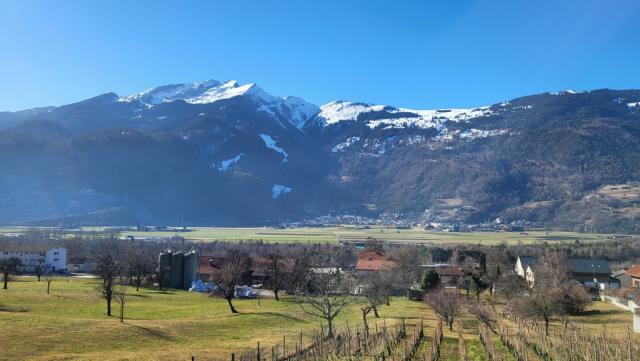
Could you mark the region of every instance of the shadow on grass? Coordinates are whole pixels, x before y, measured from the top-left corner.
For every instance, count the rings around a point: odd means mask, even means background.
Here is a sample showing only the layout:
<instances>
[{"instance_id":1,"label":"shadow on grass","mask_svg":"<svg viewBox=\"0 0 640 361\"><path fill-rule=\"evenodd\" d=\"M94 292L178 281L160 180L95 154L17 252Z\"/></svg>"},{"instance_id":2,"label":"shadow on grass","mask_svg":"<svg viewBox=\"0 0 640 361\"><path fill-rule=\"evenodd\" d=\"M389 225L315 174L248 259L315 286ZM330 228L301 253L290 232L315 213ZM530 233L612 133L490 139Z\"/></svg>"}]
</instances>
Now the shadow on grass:
<instances>
[{"instance_id":1,"label":"shadow on grass","mask_svg":"<svg viewBox=\"0 0 640 361\"><path fill-rule=\"evenodd\" d=\"M132 293L128 293L128 296L140 298L149 298L150 296L146 294Z\"/></svg>"},{"instance_id":2,"label":"shadow on grass","mask_svg":"<svg viewBox=\"0 0 640 361\"><path fill-rule=\"evenodd\" d=\"M167 290L158 291L160 290L157 290L153 291L148 291L153 294L157 294L174 295L175 293L176 292L165 291Z\"/></svg>"},{"instance_id":3,"label":"shadow on grass","mask_svg":"<svg viewBox=\"0 0 640 361\"><path fill-rule=\"evenodd\" d=\"M294 316L283 313L266 311L267 312L241 312L235 315L241 316L243 315L252 316L277 317L298 322L306 322L305 320Z\"/></svg>"},{"instance_id":4,"label":"shadow on grass","mask_svg":"<svg viewBox=\"0 0 640 361\"><path fill-rule=\"evenodd\" d=\"M165 340L169 340L169 341L174 339L173 337L166 334L165 332L147 327L137 325L129 323L125 321L124 324L127 325L134 327L140 330L146 335L153 337L158 338Z\"/></svg>"},{"instance_id":5,"label":"shadow on grass","mask_svg":"<svg viewBox=\"0 0 640 361\"><path fill-rule=\"evenodd\" d=\"M20 313L28 312L29 310L26 308L20 307L16 307L5 305L0 304L0 312Z\"/></svg>"}]
</instances>

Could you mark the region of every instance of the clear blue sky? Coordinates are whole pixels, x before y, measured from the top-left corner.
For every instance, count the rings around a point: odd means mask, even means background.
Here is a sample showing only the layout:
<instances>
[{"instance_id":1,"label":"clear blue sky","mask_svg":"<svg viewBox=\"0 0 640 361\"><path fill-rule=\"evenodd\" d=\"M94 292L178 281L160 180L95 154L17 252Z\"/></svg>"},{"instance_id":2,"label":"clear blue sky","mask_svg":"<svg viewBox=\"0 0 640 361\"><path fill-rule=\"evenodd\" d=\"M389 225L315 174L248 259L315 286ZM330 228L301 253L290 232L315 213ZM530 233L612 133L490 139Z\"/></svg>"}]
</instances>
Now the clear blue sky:
<instances>
[{"instance_id":1,"label":"clear blue sky","mask_svg":"<svg viewBox=\"0 0 640 361\"><path fill-rule=\"evenodd\" d=\"M481 105L548 90L609 88L640 88L640 0L607 1L541 1L498 0L475 1L322 1L242 1L70 1L0 0L0 110L15 110L37 106L66 104L110 91L125 95L163 84L209 79L255 82L274 95L297 95L317 104L343 99L419 108L432 108Z\"/></svg>"}]
</instances>

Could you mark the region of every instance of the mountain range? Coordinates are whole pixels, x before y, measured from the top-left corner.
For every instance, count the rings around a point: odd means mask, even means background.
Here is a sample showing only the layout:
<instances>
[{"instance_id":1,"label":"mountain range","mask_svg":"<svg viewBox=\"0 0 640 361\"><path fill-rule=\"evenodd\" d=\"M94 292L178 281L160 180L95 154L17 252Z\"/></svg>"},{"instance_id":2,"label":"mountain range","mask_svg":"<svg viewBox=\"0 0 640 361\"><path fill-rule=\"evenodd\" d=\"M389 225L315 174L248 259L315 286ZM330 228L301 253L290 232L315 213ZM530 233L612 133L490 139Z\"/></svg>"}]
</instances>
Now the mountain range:
<instances>
[{"instance_id":1,"label":"mountain range","mask_svg":"<svg viewBox=\"0 0 640 361\"><path fill-rule=\"evenodd\" d=\"M640 232L636 219L640 210L640 90L565 91L527 96L479 108L420 110L337 100L319 107L300 98L273 96L255 84L209 81L161 86L128 96L107 93L74 104L0 113L0 224L129 224L254 225L309 219L326 214L351 214L375 217L393 213L407 219L425 219L472 223L496 219L527 220L552 228L612 232Z\"/></svg>"}]
</instances>

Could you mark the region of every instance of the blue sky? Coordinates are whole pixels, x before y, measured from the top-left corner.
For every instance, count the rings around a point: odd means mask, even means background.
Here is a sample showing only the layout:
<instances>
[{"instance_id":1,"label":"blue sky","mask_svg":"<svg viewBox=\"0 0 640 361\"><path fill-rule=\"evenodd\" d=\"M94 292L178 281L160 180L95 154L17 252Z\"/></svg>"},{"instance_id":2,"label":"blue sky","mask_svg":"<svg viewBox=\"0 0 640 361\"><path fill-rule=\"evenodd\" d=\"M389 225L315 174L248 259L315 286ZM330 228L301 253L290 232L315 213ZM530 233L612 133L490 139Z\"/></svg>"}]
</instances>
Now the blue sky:
<instances>
[{"instance_id":1,"label":"blue sky","mask_svg":"<svg viewBox=\"0 0 640 361\"><path fill-rule=\"evenodd\" d=\"M564 89L640 88L640 1L556 1L489 0L485 1L303 1L136 1L0 1L0 110L15 110L38 106L67 104L109 91L125 95L158 85L209 79L255 82L272 94L300 96L316 104L342 99L418 108L464 107L489 104L527 94Z\"/></svg>"}]
</instances>

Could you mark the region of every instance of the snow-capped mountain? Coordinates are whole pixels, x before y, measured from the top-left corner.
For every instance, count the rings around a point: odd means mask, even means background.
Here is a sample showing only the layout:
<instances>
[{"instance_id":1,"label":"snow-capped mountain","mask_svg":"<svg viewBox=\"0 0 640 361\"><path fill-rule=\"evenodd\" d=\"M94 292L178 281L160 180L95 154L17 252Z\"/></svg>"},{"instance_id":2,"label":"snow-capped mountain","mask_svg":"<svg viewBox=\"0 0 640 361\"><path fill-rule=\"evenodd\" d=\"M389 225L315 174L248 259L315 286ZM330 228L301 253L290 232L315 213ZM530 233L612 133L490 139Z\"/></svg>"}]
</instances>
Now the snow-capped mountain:
<instances>
[{"instance_id":1,"label":"snow-capped mountain","mask_svg":"<svg viewBox=\"0 0 640 361\"><path fill-rule=\"evenodd\" d=\"M634 224L627 199L608 203L622 206L619 213L601 213L599 187L620 185L640 179L640 90L565 91L528 96L480 108L421 110L338 100L318 107L298 97L276 97L254 84L208 81L161 86L123 97L111 92L72 104L0 114L0 223L92 223L130 224L136 221L169 225L178 215L189 223L228 225L267 224L331 213L374 215L385 212L419 215L426 213L453 220L471 222L496 217L516 219L530 218L540 222L597 223L617 214L612 224Z\"/></svg>"},{"instance_id":2,"label":"snow-capped mountain","mask_svg":"<svg viewBox=\"0 0 640 361\"><path fill-rule=\"evenodd\" d=\"M461 122L468 121L475 118L493 115L496 114L487 106L469 109L449 109L427 110L419 110L403 108L397 108L386 105L375 105L362 103L343 101L335 101L319 107L321 110L316 119L318 123L324 126L332 125L342 121L356 121L361 120L365 121L370 128L387 127L398 128L411 127L443 129L445 123L450 122Z\"/></svg>"},{"instance_id":3,"label":"snow-capped mountain","mask_svg":"<svg viewBox=\"0 0 640 361\"><path fill-rule=\"evenodd\" d=\"M301 129L305 127L308 121L321 111L318 107L297 97L284 97L274 96L266 92L254 83L240 85L236 80L230 80L223 83L216 80L208 80L199 82L181 84L167 85L154 88L135 94L118 98L118 102L139 102L151 107L164 103L168 103L180 100L190 104L212 104L224 100L239 97L244 97L258 104L257 111L262 112L274 118L284 118L290 124L296 128Z\"/></svg>"}]
</instances>

